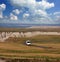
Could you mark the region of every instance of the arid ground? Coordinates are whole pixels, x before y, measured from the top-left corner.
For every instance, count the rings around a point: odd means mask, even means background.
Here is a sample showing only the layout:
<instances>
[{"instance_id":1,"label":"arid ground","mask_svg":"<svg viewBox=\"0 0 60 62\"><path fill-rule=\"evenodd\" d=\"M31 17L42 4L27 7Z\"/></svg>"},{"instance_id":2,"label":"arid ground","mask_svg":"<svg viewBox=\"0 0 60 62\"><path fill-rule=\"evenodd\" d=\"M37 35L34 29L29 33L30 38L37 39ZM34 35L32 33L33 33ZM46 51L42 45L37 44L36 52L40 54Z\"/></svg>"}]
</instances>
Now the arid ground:
<instances>
[{"instance_id":1,"label":"arid ground","mask_svg":"<svg viewBox=\"0 0 60 62\"><path fill-rule=\"evenodd\" d=\"M23 38L17 37L18 38L14 37L13 38L11 37L5 40L5 42L0 42L0 58L4 58L17 59L24 59L29 58L27 59L36 58L43 58L43 60L47 59L51 60L55 60L53 61L57 60L55 61L60 60L60 35L36 35L38 36L28 37L21 37ZM30 40L32 44L29 46L28 47L25 43L26 40ZM58 32L60 32L60 28L58 31ZM48 32L50 32L49 30ZM40 29L39 28L39 30L40 30ZM26 32L26 31L25 30L25 32ZM54 32L55 32L55 31L54 30ZM57 32L57 31L56 31L56 32Z\"/></svg>"}]
</instances>

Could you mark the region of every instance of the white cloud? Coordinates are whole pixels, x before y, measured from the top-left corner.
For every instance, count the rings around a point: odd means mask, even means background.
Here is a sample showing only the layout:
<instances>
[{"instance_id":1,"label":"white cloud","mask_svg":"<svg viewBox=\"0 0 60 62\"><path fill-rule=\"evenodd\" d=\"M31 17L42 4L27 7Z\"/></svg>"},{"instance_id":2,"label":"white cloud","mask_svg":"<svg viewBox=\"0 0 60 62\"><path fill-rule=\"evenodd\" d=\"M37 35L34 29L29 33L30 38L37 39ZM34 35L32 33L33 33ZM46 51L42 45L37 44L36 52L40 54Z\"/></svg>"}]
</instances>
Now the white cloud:
<instances>
[{"instance_id":1,"label":"white cloud","mask_svg":"<svg viewBox=\"0 0 60 62\"><path fill-rule=\"evenodd\" d=\"M39 9L40 10L44 10L45 11L47 9L54 7L54 3L50 3L46 1L48 0L43 0L39 2L38 2L35 0L11 0L12 3L16 5L29 8L30 12L36 12L34 11Z\"/></svg>"},{"instance_id":2,"label":"white cloud","mask_svg":"<svg viewBox=\"0 0 60 62\"><path fill-rule=\"evenodd\" d=\"M3 10L1 11L5 10L6 6L5 4L0 4L0 10Z\"/></svg>"},{"instance_id":3,"label":"white cloud","mask_svg":"<svg viewBox=\"0 0 60 62\"><path fill-rule=\"evenodd\" d=\"M56 23L60 23L60 12L55 12L53 13L54 19L56 22Z\"/></svg>"},{"instance_id":4,"label":"white cloud","mask_svg":"<svg viewBox=\"0 0 60 62\"><path fill-rule=\"evenodd\" d=\"M10 15L10 20L18 20L18 17L12 13Z\"/></svg>"},{"instance_id":5,"label":"white cloud","mask_svg":"<svg viewBox=\"0 0 60 62\"><path fill-rule=\"evenodd\" d=\"M29 16L29 14L28 13L24 13L23 16L23 18L28 18Z\"/></svg>"},{"instance_id":6,"label":"white cloud","mask_svg":"<svg viewBox=\"0 0 60 62\"><path fill-rule=\"evenodd\" d=\"M41 0L43 1L37 2L37 7L43 10L44 10L54 7L54 3L50 3L45 0Z\"/></svg>"},{"instance_id":7,"label":"white cloud","mask_svg":"<svg viewBox=\"0 0 60 62\"><path fill-rule=\"evenodd\" d=\"M54 7L54 3L50 3L45 0L43 0L39 2L38 2L35 0L11 0L12 3L19 6L28 7L30 9L34 9L40 7L41 10L41 8L48 9L52 7Z\"/></svg>"},{"instance_id":8,"label":"white cloud","mask_svg":"<svg viewBox=\"0 0 60 62\"><path fill-rule=\"evenodd\" d=\"M11 4L12 3L19 6L29 7L30 5L34 5L36 1L34 0L11 0Z\"/></svg>"},{"instance_id":9,"label":"white cloud","mask_svg":"<svg viewBox=\"0 0 60 62\"><path fill-rule=\"evenodd\" d=\"M21 11L19 9L15 9L14 11L13 9L13 13L17 14L18 15L19 15Z\"/></svg>"},{"instance_id":10,"label":"white cloud","mask_svg":"<svg viewBox=\"0 0 60 62\"><path fill-rule=\"evenodd\" d=\"M3 12L6 8L6 5L4 4L0 4L0 18L3 18Z\"/></svg>"},{"instance_id":11,"label":"white cloud","mask_svg":"<svg viewBox=\"0 0 60 62\"><path fill-rule=\"evenodd\" d=\"M60 12L54 12L54 15L60 15Z\"/></svg>"},{"instance_id":12,"label":"white cloud","mask_svg":"<svg viewBox=\"0 0 60 62\"><path fill-rule=\"evenodd\" d=\"M28 10L30 14L25 14L24 12L23 18L28 18L26 17L31 16L30 19L34 20L35 22L35 20L40 21L44 21L46 24L46 20L47 22L51 22L52 23L53 22L51 17L49 15L46 10L51 8L55 6L54 3L50 3L46 0L43 0L38 2L35 0L11 0L11 2L14 6L15 5L22 7L26 7L30 9Z\"/></svg>"},{"instance_id":13,"label":"white cloud","mask_svg":"<svg viewBox=\"0 0 60 62\"><path fill-rule=\"evenodd\" d=\"M35 10L35 14L42 16L47 16L47 13L45 11L38 9L40 10Z\"/></svg>"},{"instance_id":14,"label":"white cloud","mask_svg":"<svg viewBox=\"0 0 60 62\"><path fill-rule=\"evenodd\" d=\"M0 13L0 18L3 18L3 14L1 10Z\"/></svg>"}]
</instances>

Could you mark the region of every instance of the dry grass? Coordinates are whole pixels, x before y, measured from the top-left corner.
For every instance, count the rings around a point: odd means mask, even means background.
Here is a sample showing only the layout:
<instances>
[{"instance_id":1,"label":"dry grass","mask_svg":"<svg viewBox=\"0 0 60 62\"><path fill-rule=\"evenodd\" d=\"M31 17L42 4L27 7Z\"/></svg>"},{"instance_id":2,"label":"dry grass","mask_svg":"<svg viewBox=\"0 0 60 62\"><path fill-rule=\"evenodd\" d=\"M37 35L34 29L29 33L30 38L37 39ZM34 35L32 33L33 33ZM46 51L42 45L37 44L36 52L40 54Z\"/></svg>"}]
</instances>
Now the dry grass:
<instances>
[{"instance_id":1,"label":"dry grass","mask_svg":"<svg viewBox=\"0 0 60 62\"><path fill-rule=\"evenodd\" d=\"M29 32L30 30L30 32L34 31L38 31L47 32L60 32L60 27L56 27L52 28L53 26L50 28L43 28L43 25L42 28L0 28L0 32L4 32L2 31L7 32Z\"/></svg>"},{"instance_id":2,"label":"dry grass","mask_svg":"<svg viewBox=\"0 0 60 62\"><path fill-rule=\"evenodd\" d=\"M2 55L6 57L7 55L9 57L10 56L14 57L14 55L18 57L22 56L22 57L26 56L24 57L28 56L26 57L32 56L30 57L34 56L32 57L42 56L55 57L53 58L57 57L60 57L60 47L59 49L60 45L60 44L42 44L34 43L34 45L47 47L48 48L43 48L32 46L28 46L20 44L12 43L7 44L9 43L0 43L0 55ZM49 50L49 47L53 47L51 48ZM56 49L56 47L57 47L57 48ZM52 48L53 48L53 49L52 50Z\"/></svg>"},{"instance_id":3,"label":"dry grass","mask_svg":"<svg viewBox=\"0 0 60 62\"><path fill-rule=\"evenodd\" d=\"M11 38L6 40L8 42L0 43L0 57L20 58L20 57L28 57L29 58L29 57L37 57L37 58L42 56L43 57L43 56L45 57L48 56L48 57L53 57L53 58L59 57L60 58L60 42L59 41L60 41L60 36L36 36L31 38ZM31 39L32 45L31 46L28 46L24 44L25 40L27 40L27 39ZM16 41L14 42L13 39L16 39ZM42 41L42 40L45 40L45 41ZM57 38L58 40L56 41ZM49 42L50 40L51 42ZM54 42L55 40L56 42ZM11 41L10 40L11 40ZM42 41L42 42L41 42Z\"/></svg>"}]
</instances>

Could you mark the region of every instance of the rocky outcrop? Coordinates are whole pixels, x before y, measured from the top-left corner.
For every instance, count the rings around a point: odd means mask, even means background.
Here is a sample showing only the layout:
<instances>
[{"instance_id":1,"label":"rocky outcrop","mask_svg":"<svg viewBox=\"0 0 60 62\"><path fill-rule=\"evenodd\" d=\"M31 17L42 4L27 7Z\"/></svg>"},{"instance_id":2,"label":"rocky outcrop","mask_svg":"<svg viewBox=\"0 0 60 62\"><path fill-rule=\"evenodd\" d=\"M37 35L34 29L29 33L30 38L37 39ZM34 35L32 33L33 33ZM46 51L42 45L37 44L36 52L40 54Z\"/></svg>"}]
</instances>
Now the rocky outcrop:
<instances>
[{"instance_id":1,"label":"rocky outcrop","mask_svg":"<svg viewBox=\"0 0 60 62\"><path fill-rule=\"evenodd\" d=\"M30 37L38 35L60 35L60 32L44 32L36 31L34 32L24 32L26 33L20 32L0 32L0 41L4 42L4 41L10 37L21 37L19 38L24 37Z\"/></svg>"}]
</instances>

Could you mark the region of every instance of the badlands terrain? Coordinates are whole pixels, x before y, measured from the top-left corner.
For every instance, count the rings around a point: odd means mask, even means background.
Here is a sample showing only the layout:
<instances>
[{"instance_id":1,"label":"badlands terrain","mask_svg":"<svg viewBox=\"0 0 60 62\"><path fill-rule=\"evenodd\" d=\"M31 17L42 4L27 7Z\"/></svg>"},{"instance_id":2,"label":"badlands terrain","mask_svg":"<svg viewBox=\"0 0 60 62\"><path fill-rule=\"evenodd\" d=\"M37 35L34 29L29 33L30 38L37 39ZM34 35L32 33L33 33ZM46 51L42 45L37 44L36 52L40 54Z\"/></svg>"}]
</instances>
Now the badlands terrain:
<instances>
[{"instance_id":1,"label":"badlands terrain","mask_svg":"<svg viewBox=\"0 0 60 62\"><path fill-rule=\"evenodd\" d=\"M8 61L9 62L14 62L16 60L20 60L18 61L23 62L19 59L26 59L27 58L28 59L32 59L30 60L34 59L35 60L36 59L41 61L42 62L60 62L60 27L54 27L56 26L52 27L45 27L39 26L41 27L37 27L23 28L0 28L0 59L4 59ZM28 46L25 44L26 40L30 40L31 41L31 45L29 46ZM24 62L28 61L26 62L30 62L27 60ZM31 61L32 62L34 61Z\"/></svg>"},{"instance_id":2,"label":"badlands terrain","mask_svg":"<svg viewBox=\"0 0 60 62\"><path fill-rule=\"evenodd\" d=\"M26 37L31 37L39 35L60 35L60 26L32 26L34 27L24 28L0 28L0 41L3 41L11 37L21 37L19 38Z\"/></svg>"},{"instance_id":3,"label":"badlands terrain","mask_svg":"<svg viewBox=\"0 0 60 62\"><path fill-rule=\"evenodd\" d=\"M39 35L60 35L60 32L44 32L36 31L34 32L0 32L0 41L3 41L11 37L21 37L19 38L26 37L31 37Z\"/></svg>"}]
</instances>

